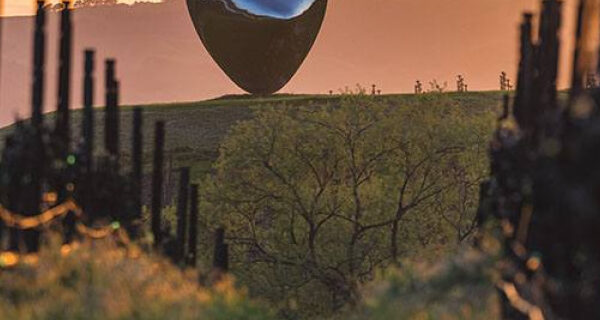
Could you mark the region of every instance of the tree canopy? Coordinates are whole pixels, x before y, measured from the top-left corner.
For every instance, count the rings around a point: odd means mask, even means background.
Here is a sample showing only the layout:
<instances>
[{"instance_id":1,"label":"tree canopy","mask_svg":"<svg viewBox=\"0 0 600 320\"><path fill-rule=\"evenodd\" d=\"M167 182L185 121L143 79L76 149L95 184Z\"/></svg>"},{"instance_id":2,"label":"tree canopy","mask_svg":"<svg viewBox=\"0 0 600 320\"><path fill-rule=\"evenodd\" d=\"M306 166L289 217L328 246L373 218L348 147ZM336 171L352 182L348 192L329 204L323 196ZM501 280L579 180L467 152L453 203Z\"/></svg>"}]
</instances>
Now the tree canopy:
<instances>
[{"instance_id":1,"label":"tree canopy","mask_svg":"<svg viewBox=\"0 0 600 320\"><path fill-rule=\"evenodd\" d=\"M474 114L486 111L467 110L440 97L429 105L402 105L358 94L345 96L339 104L304 107L278 106L257 110L255 118L237 125L223 143L213 176L205 183L204 222L208 225L225 225L228 231L234 271L253 292L282 304L282 312L294 313L294 305L302 305L305 312L326 313L358 300L360 284L372 278L377 270L427 248L435 248L466 239L473 230L479 180L486 174L485 153L491 117Z\"/></svg>"}]
</instances>

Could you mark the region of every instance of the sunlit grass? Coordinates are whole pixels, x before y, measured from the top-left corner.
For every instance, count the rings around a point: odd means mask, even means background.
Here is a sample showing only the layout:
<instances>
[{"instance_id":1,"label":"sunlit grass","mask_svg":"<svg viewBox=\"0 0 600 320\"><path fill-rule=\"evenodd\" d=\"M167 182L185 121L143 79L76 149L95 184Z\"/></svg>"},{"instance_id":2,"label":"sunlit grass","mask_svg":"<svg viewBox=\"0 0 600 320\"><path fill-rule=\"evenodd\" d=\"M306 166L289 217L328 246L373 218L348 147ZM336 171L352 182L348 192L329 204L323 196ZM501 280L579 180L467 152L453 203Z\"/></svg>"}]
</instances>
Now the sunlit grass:
<instances>
[{"instance_id":1,"label":"sunlit grass","mask_svg":"<svg viewBox=\"0 0 600 320\"><path fill-rule=\"evenodd\" d=\"M65 254L59 245L50 245L44 248L36 264L20 264L14 269L2 271L0 275L0 319L205 319L270 319L269 312L248 300L245 291L236 287L234 279L227 275L210 287L199 286L199 274L194 270L181 270L163 258L158 256L144 254L133 260L125 250L106 240L90 243L84 243Z\"/></svg>"},{"instance_id":2,"label":"sunlit grass","mask_svg":"<svg viewBox=\"0 0 600 320\"><path fill-rule=\"evenodd\" d=\"M399 268L391 268L380 274L379 279L365 287L362 305L344 315L345 319L410 319L443 319L447 320L470 319L479 319L483 320L500 319L500 302L495 285L498 279L498 274L495 268L500 252L499 242L493 237L486 236L482 241L480 249L475 249L469 246L464 247L458 254L449 255L434 262L428 261L404 261Z\"/></svg>"}]
</instances>

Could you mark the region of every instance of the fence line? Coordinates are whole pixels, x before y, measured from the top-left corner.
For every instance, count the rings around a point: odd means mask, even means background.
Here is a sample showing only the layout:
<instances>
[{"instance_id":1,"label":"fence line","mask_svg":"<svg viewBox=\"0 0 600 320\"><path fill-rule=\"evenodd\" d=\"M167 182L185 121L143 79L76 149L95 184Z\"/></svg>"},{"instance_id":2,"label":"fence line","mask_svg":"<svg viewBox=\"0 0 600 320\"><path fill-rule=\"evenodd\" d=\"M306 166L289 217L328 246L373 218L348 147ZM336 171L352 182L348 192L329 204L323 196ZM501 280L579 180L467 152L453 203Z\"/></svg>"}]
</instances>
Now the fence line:
<instances>
[{"instance_id":1,"label":"fence line","mask_svg":"<svg viewBox=\"0 0 600 320\"><path fill-rule=\"evenodd\" d=\"M122 173L120 167L119 112L119 82L116 76L116 59L105 60L105 88L104 149L107 156L95 156L94 151L94 86L95 52L91 48L84 51L82 142L72 148L70 125L71 118L69 97L71 85L72 28L70 2L63 0L61 10L57 116L52 131L44 122L43 111L46 41L46 23L45 0L38 0L35 21L31 121L18 121L14 133L7 137L0 164L0 222L0 239L7 233L9 247L0 249L0 268L13 267L19 263L36 261L41 239L40 235L50 224L61 222L63 226L63 253L70 253L77 244L77 236L96 240L113 236L130 251L141 252L135 243L141 232L143 160L143 109L137 108L133 111L132 136L132 161L130 173ZM155 123L152 183L151 226L155 250L172 258L175 264L195 267L197 252L198 185L190 186L190 168L182 168L179 190L175 241L167 242L172 237L169 230L164 228L161 221L165 138L165 122L160 120ZM223 229L218 229L215 250L215 268L225 272L228 268L228 258ZM111 222L96 228L96 224L106 221Z\"/></svg>"}]
</instances>

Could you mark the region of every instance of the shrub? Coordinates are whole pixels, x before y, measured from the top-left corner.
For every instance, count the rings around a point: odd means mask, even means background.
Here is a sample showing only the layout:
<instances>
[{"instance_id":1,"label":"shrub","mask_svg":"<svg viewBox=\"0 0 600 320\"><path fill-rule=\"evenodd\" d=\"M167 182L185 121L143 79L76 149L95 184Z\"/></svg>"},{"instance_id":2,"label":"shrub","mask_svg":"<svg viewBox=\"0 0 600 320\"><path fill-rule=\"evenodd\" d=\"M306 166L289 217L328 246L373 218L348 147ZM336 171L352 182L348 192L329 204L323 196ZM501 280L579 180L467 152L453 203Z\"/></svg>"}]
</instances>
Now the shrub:
<instances>
[{"instance_id":1,"label":"shrub","mask_svg":"<svg viewBox=\"0 0 600 320\"><path fill-rule=\"evenodd\" d=\"M37 265L21 265L13 270L3 271L0 275L0 319L203 319L269 319L270 315L266 310L246 299L245 292L234 287L232 278L227 277L212 288L202 288L198 286L198 274L190 270L183 272L162 258L142 254L138 259L128 258L126 252L107 241L101 241L91 244L83 244L64 257L56 245L43 249Z\"/></svg>"},{"instance_id":2,"label":"shrub","mask_svg":"<svg viewBox=\"0 0 600 320\"><path fill-rule=\"evenodd\" d=\"M267 298L280 308L282 317L311 317L331 313L348 304L356 304L360 299L359 285L372 279L376 271L406 257L444 250L468 238L475 215L478 183L488 171L484 160L492 113L485 110L471 110L442 96L426 97L419 104L407 105L359 94L345 95L339 104L301 107L279 106L257 110L254 119L238 124L224 141L214 174L204 184L203 225L225 225L228 229L233 271L252 293Z\"/></svg>"}]
</instances>

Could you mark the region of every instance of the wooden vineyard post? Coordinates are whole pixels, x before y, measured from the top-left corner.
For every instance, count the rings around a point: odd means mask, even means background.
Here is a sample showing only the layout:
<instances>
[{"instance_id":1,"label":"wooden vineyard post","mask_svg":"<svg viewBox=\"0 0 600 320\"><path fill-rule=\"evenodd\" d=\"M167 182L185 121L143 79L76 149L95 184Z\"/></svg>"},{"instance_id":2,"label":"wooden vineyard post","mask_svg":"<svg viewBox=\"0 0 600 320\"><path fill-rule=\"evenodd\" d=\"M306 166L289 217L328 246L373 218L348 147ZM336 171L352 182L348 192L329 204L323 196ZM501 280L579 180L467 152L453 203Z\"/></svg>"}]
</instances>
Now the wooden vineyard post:
<instances>
[{"instance_id":1,"label":"wooden vineyard post","mask_svg":"<svg viewBox=\"0 0 600 320\"><path fill-rule=\"evenodd\" d=\"M58 86L58 91L57 114L55 132L56 137L60 140L61 156L65 157L69 154L70 146L70 101L69 97L70 89L71 67L72 33L71 18L69 6L69 1L63 1L63 8L61 12L60 42L59 59Z\"/></svg>"},{"instance_id":2,"label":"wooden vineyard post","mask_svg":"<svg viewBox=\"0 0 600 320\"><path fill-rule=\"evenodd\" d=\"M134 223L137 224L141 218L142 212L142 189L143 169L142 165L143 155L143 136L142 134L143 118L142 108L134 108L133 115L132 161L132 174L134 205L135 214ZM135 239L137 236L138 230L137 226L132 226L130 233Z\"/></svg>"},{"instance_id":3,"label":"wooden vineyard post","mask_svg":"<svg viewBox=\"0 0 600 320\"><path fill-rule=\"evenodd\" d=\"M72 32L71 11L69 8L69 1L62 1L63 7L61 13L60 38L59 60L57 104L57 116L54 131L54 137L57 141L59 161L68 165L62 172L57 187L58 201L62 202L68 198L73 189L69 189L68 184L73 183L70 169L67 167L75 164L74 158L71 154L70 109L70 101L72 50ZM75 212L69 212L63 221L64 237L64 243L70 243L75 235Z\"/></svg>"},{"instance_id":4,"label":"wooden vineyard post","mask_svg":"<svg viewBox=\"0 0 600 320\"><path fill-rule=\"evenodd\" d=\"M223 228L216 229L215 238L213 264L213 269L218 272L226 273L229 269L229 252L228 244L225 243L225 229Z\"/></svg>"},{"instance_id":5,"label":"wooden vineyard post","mask_svg":"<svg viewBox=\"0 0 600 320\"><path fill-rule=\"evenodd\" d=\"M513 104L513 113L516 120L520 127L529 132L532 124L531 117L531 110L528 110L526 106L531 105L531 92L533 88L534 62L534 49L532 41L532 23L533 15L529 13L523 14L523 21L521 25L520 50L520 58L516 93L515 100Z\"/></svg>"},{"instance_id":6,"label":"wooden vineyard post","mask_svg":"<svg viewBox=\"0 0 600 320\"><path fill-rule=\"evenodd\" d=\"M105 63L105 98L106 102L105 119L105 148L108 154L114 159L118 159L119 151L119 126L118 99L118 83L115 78L115 60L107 59Z\"/></svg>"},{"instance_id":7,"label":"wooden vineyard post","mask_svg":"<svg viewBox=\"0 0 600 320\"><path fill-rule=\"evenodd\" d=\"M583 17L585 6L585 1L579 1L578 5L577 14L577 18L575 36L575 44L572 65L571 83L570 94L570 99L572 100L582 93L583 89L583 79L584 75L579 64L580 64L580 56L582 53L582 48L586 45L582 42L583 24L584 20Z\"/></svg>"},{"instance_id":8,"label":"wooden vineyard post","mask_svg":"<svg viewBox=\"0 0 600 320\"><path fill-rule=\"evenodd\" d=\"M83 143L83 154L86 174L91 172L93 165L94 137L94 112L93 108L94 98L94 76L95 52L89 49L84 52L85 57L84 68L84 81L83 103L84 107L83 114L84 112L82 129Z\"/></svg>"},{"instance_id":9,"label":"wooden vineyard post","mask_svg":"<svg viewBox=\"0 0 600 320\"><path fill-rule=\"evenodd\" d=\"M190 214L189 221L188 244L188 252L186 260L186 264L191 267L196 267L197 257L197 231L199 210L198 205L199 191L199 187L196 183L190 186Z\"/></svg>"},{"instance_id":10,"label":"wooden vineyard post","mask_svg":"<svg viewBox=\"0 0 600 320\"><path fill-rule=\"evenodd\" d=\"M93 173L94 163L94 138L95 132L93 103L94 105L94 85L95 51L92 49L86 49L84 53L83 97L83 110L82 129L81 133L83 140L81 147L83 170L78 174L82 174L83 179L80 179L78 188L84 190L83 195L79 197L80 204L85 208L89 208L90 202L90 198L92 194L91 190L94 184L94 177ZM73 224L76 222L69 218L64 223ZM64 241L68 243L72 240L67 234Z\"/></svg>"},{"instance_id":11,"label":"wooden vineyard post","mask_svg":"<svg viewBox=\"0 0 600 320\"><path fill-rule=\"evenodd\" d=\"M39 130L41 128L43 120L43 102L44 80L45 47L45 26L46 20L44 8L45 2L42 0L37 0L37 12L35 20L34 43L33 66L32 106L32 113L31 117L33 126Z\"/></svg>"},{"instance_id":12,"label":"wooden vineyard post","mask_svg":"<svg viewBox=\"0 0 600 320\"><path fill-rule=\"evenodd\" d=\"M176 242L177 240L175 257L177 263L181 263L185 261L186 251L186 235L187 227L188 205L190 171L189 167L180 168L179 190L177 208L177 227Z\"/></svg>"},{"instance_id":13,"label":"wooden vineyard post","mask_svg":"<svg viewBox=\"0 0 600 320\"><path fill-rule=\"evenodd\" d=\"M20 211L27 215L34 215L39 213L42 190L41 180L43 176L43 166L45 161L42 137L43 115L44 86L45 68L45 46L46 42L45 31L46 18L44 6L45 1L37 1L38 8L35 21L34 42L34 53L33 70L34 74L32 98L32 124L34 128L34 149L31 151L36 155L36 159L27 159L31 162L31 182L25 184L24 197L19 197L19 203L15 207ZM38 252L39 246L40 232L33 229L21 231L26 252ZM19 241L17 236L17 243L12 245L18 250Z\"/></svg>"},{"instance_id":14,"label":"wooden vineyard post","mask_svg":"<svg viewBox=\"0 0 600 320\"><path fill-rule=\"evenodd\" d=\"M154 245L155 249L159 249L162 242L161 223L162 198L163 176L164 147L165 133L165 125L164 121L157 121L155 124L155 133L154 148L153 167L152 190L151 227L154 239Z\"/></svg>"},{"instance_id":15,"label":"wooden vineyard post","mask_svg":"<svg viewBox=\"0 0 600 320\"><path fill-rule=\"evenodd\" d=\"M113 188L113 192L118 192L121 177L120 172L120 146L119 142L120 116L118 107L119 89L119 84L115 77L116 71L116 61L108 58L105 62L105 96L106 108L105 106L104 137L105 149L108 161L105 161L103 170L107 170L115 181L108 181L109 185ZM131 218L130 212L123 212L124 199L120 193L111 198L107 199L109 203L105 203L106 212L122 222L125 222L126 217ZM126 225L129 225L130 219L127 219Z\"/></svg>"}]
</instances>

